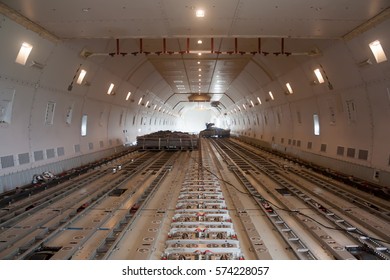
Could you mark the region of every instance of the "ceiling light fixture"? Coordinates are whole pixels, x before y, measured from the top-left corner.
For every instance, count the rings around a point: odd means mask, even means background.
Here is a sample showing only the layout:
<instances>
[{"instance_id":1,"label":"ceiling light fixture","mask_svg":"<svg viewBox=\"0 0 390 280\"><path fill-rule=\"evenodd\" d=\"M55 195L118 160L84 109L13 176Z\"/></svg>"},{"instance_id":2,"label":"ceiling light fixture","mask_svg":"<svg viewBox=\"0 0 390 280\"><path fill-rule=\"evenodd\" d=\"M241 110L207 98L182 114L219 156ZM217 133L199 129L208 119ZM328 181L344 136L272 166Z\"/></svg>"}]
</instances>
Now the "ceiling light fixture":
<instances>
[{"instance_id":1,"label":"ceiling light fixture","mask_svg":"<svg viewBox=\"0 0 390 280\"><path fill-rule=\"evenodd\" d=\"M114 86L114 85L115 84L111 83L107 92L108 96L109 95L112 93Z\"/></svg>"},{"instance_id":2,"label":"ceiling light fixture","mask_svg":"<svg viewBox=\"0 0 390 280\"><path fill-rule=\"evenodd\" d=\"M87 72L86 71L82 69L80 72L80 73L76 82L77 84L81 85L85 76Z\"/></svg>"},{"instance_id":3,"label":"ceiling light fixture","mask_svg":"<svg viewBox=\"0 0 390 280\"><path fill-rule=\"evenodd\" d=\"M198 44L202 44L203 43L202 40L198 40L197 42Z\"/></svg>"},{"instance_id":4,"label":"ceiling light fixture","mask_svg":"<svg viewBox=\"0 0 390 280\"><path fill-rule=\"evenodd\" d=\"M28 58L33 47L33 46L25 42L24 42L21 47L17 56L15 62L22 65L25 65Z\"/></svg>"},{"instance_id":5,"label":"ceiling light fixture","mask_svg":"<svg viewBox=\"0 0 390 280\"><path fill-rule=\"evenodd\" d=\"M131 92L129 91L126 97L126 101L128 101L131 95Z\"/></svg>"},{"instance_id":6,"label":"ceiling light fixture","mask_svg":"<svg viewBox=\"0 0 390 280\"><path fill-rule=\"evenodd\" d=\"M196 10L196 17L199 17L200 18L205 16L205 11L201 9L197 9L199 10Z\"/></svg>"},{"instance_id":7,"label":"ceiling light fixture","mask_svg":"<svg viewBox=\"0 0 390 280\"><path fill-rule=\"evenodd\" d=\"M139 100L138 105L140 105L142 101L143 97L142 96Z\"/></svg>"},{"instance_id":8,"label":"ceiling light fixture","mask_svg":"<svg viewBox=\"0 0 390 280\"><path fill-rule=\"evenodd\" d=\"M324 83L324 79L321 72L319 68L318 68L314 70L314 72L316 76L319 83Z\"/></svg>"},{"instance_id":9,"label":"ceiling light fixture","mask_svg":"<svg viewBox=\"0 0 390 280\"><path fill-rule=\"evenodd\" d=\"M287 87L289 93L292 94L293 92L291 85L288 83L286 83L286 87Z\"/></svg>"},{"instance_id":10,"label":"ceiling light fixture","mask_svg":"<svg viewBox=\"0 0 390 280\"><path fill-rule=\"evenodd\" d=\"M274 97L271 91L269 91L269 95L272 100L274 100Z\"/></svg>"},{"instance_id":11,"label":"ceiling light fixture","mask_svg":"<svg viewBox=\"0 0 390 280\"><path fill-rule=\"evenodd\" d=\"M261 100L258 96L257 99L260 105L262 104Z\"/></svg>"},{"instance_id":12,"label":"ceiling light fixture","mask_svg":"<svg viewBox=\"0 0 390 280\"><path fill-rule=\"evenodd\" d=\"M375 58L377 63L379 63L387 61L387 58L379 40L375 40L369 44L369 46Z\"/></svg>"}]
</instances>

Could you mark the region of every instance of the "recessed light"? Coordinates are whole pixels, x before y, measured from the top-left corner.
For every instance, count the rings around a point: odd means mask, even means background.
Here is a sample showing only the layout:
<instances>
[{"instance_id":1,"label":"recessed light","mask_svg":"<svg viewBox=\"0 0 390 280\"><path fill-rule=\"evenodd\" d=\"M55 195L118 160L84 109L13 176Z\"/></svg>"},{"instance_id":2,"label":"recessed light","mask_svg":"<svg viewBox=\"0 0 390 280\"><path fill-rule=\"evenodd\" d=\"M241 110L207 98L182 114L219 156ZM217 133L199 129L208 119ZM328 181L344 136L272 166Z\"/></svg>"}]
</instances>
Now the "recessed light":
<instances>
[{"instance_id":1,"label":"recessed light","mask_svg":"<svg viewBox=\"0 0 390 280\"><path fill-rule=\"evenodd\" d=\"M197 9L199 10L196 10L196 17L204 17L205 15L205 11L201 9Z\"/></svg>"},{"instance_id":2,"label":"recessed light","mask_svg":"<svg viewBox=\"0 0 390 280\"><path fill-rule=\"evenodd\" d=\"M197 64L200 64L200 61L198 61Z\"/></svg>"},{"instance_id":3,"label":"recessed light","mask_svg":"<svg viewBox=\"0 0 390 280\"><path fill-rule=\"evenodd\" d=\"M21 47L17 56L15 62L22 65L25 65L28 58L33 47L33 46L25 42L24 42Z\"/></svg>"},{"instance_id":4,"label":"recessed light","mask_svg":"<svg viewBox=\"0 0 390 280\"><path fill-rule=\"evenodd\" d=\"M84 12L88 12L92 9L90 8L83 8L82 11Z\"/></svg>"},{"instance_id":5,"label":"recessed light","mask_svg":"<svg viewBox=\"0 0 390 280\"><path fill-rule=\"evenodd\" d=\"M128 101L131 95L131 91L130 93L129 91L126 97L126 101Z\"/></svg>"},{"instance_id":6,"label":"recessed light","mask_svg":"<svg viewBox=\"0 0 390 280\"><path fill-rule=\"evenodd\" d=\"M318 68L314 70L314 72L317 78L319 83L324 83L324 79L321 72L319 68Z\"/></svg>"},{"instance_id":7,"label":"recessed light","mask_svg":"<svg viewBox=\"0 0 390 280\"><path fill-rule=\"evenodd\" d=\"M293 92L291 85L288 83L286 83L286 87L287 87L289 93L292 94Z\"/></svg>"},{"instance_id":8,"label":"recessed light","mask_svg":"<svg viewBox=\"0 0 390 280\"><path fill-rule=\"evenodd\" d=\"M198 44L202 44L203 43L202 40L198 40L197 42Z\"/></svg>"},{"instance_id":9,"label":"recessed light","mask_svg":"<svg viewBox=\"0 0 390 280\"><path fill-rule=\"evenodd\" d=\"M387 58L379 40L375 40L369 44L369 46L375 58L377 63L381 63L382 62L387 61Z\"/></svg>"},{"instance_id":10,"label":"recessed light","mask_svg":"<svg viewBox=\"0 0 390 280\"><path fill-rule=\"evenodd\" d=\"M80 72L80 73L76 82L77 84L81 85L85 76L87 73L83 68Z\"/></svg>"},{"instance_id":11,"label":"recessed light","mask_svg":"<svg viewBox=\"0 0 390 280\"><path fill-rule=\"evenodd\" d=\"M114 85L115 84L111 83L107 92L108 96L109 95L111 94L114 87Z\"/></svg>"},{"instance_id":12,"label":"recessed light","mask_svg":"<svg viewBox=\"0 0 390 280\"><path fill-rule=\"evenodd\" d=\"M200 67L198 70L198 71L202 71Z\"/></svg>"}]
</instances>

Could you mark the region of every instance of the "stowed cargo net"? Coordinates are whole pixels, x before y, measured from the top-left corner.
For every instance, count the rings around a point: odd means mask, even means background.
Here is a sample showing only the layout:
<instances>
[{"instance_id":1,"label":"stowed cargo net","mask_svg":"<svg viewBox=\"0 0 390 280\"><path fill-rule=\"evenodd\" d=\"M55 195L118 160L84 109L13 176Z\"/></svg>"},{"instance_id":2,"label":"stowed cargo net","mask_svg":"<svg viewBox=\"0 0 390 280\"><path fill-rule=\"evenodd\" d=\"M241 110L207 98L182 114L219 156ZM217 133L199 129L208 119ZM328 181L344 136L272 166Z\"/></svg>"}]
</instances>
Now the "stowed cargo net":
<instances>
[{"instance_id":1,"label":"stowed cargo net","mask_svg":"<svg viewBox=\"0 0 390 280\"><path fill-rule=\"evenodd\" d=\"M243 259L238 240L218 181L208 173L204 172L197 164L194 160L191 160L177 203L171 226L166 243L166 248L161 259L178 260L228 260Z\"/></svg>"}]
</instances>

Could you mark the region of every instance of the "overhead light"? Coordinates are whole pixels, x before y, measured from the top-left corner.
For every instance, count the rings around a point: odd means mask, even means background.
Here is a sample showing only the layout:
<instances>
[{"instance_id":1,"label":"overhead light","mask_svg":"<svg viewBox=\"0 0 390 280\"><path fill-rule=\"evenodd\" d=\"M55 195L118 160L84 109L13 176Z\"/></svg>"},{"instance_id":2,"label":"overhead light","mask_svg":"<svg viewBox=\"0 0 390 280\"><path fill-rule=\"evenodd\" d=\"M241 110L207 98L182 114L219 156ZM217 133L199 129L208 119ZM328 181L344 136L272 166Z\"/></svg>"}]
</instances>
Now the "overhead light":
<instances>
[{"instance_id":1,"label":"overhead light","mask_svg":"<svg viewBox=\"0 0 390 280\"><path fill-rule=\"evenodd\" d=\"M261 100L258 96L257 99L260 105L262 104Z\"/></svg>"},{"instance_id":2,"label":"overhead light","mask_svg":"<svg viewBox=\"0 0 390 280\"><path fill-rule=\"evenodd\" d=\"M126 97L126 101L128 101L131 95L131 92L129 91Z\"/></svg>"},{"instance_id":3,"label":"overhead light","mask_svg":"<svg viewBox=\"0 0 390 280\"><path fill-rule=\"evenodd\" d=\"M242 105L245 110L246 110L246 107L244 103L243 105Z\"/></svg>"},{"instance_id":4,"label":"overhead light","mask_svg":"<svg viewBox=\"0 0 390 280\"><path fill-rule=\"evenodd\" d=\"M286 87L287 87L289 93L292 94L293 92L291 85L288 83L286 83Z\"/></svg>"},{"instance_id":5,"label":"overhead light","mask_svg":"<svg viewBox=\"0 0 390 280\"><path fill-rule=\"evenodd\" d=\"M114 85L115 84L111 83L107 92L108 96L109 95L112 93L114 86Z\"/></svg>"},{"instance_id":6,"label":"overhead light","mask_svg":"<svg viewBox=\"0 0 390 280\"><path fill-rule=\"evenodd\" d=\"M234 110L237 114L237 111L234 107Z\"/></svg>"},{"instance_id":7,"label":"overhead light","mask_svg":"<svg viewBox=\"0 0 390 280\"><path fill-rule=\"evenodd\" d=\"M379 63L387 61L387 58L379 40L375 40L369 44L369 46L375 58L377 63Z\"/></svg>"},{"instance_id":8,"label":"overhead light","mask_svg":"<svg viewBox=\"0 0 390 280\"><path fill-rule=\"evenodd\" d=\"M252 106L253 108L254 106L254 104L252 100L250 100L250 102Z\"/></svg>"},{"instance_id":9,"label":"overhead light","mask_svg":"<svg viewBox=\"0 0 390 280\"><path fill-rule=\"evenodd\" d=\"M90 8L83 8L82 11L84 12L88 12L92 9Z\"/></svg>"},{"instance_id":10,"label":"overhead light","mask_svg":"<svg viewBox=\"0 0 390 280\"><path fill-rule=\"evenodd\" d=\"M24 42L21 47L17 56L15 62L22 65L25 65L28 58L33 47L33 46L25 42Z\"/></svg>"},{"instance_id":11,"label":"overhead light","mask_svg":"<svg viewBox=\"0 0 390 280\"><path fill-rule=\"evenodd\" d=\"M200 69L199 67L198 71L202 71L201 67Z\"/></svg>"},{"instance_id":12,"label":"overhead light","mask_svg":"<svg viewBox=\"0 0 390 280\"><path fill-rule=\"evenodd\" d=\"M274 100L274 97L271 91L269 91L269 95L272 100Z\"/></svg>"},{"instance_id":13,"label":"overhead light","mask_svg":"<svg viewBox=\"0 0 390 280\"><path fill-rule=\"evenodd\" d=\"M199 10L196 10L196 17L204 17L205 15L205 11L201 9L197 9Z\"/></svg>"},{"instance_id":14,"label":"overhead light","mask_svg":"<svg viewBox=\"0 0 390 280\"><path fill-rule=\"evenodd\" d=\"M138 105L140 105L142 101L143 97L142 96L139 100Z\"/></svg>"},{"instance_id":15,"label":"overhead light","mask_svg":"<svg viewBox=\"0 0 390 280\"><path fill-rule=\"evenodd\" d=\"M314 72L316 76L319 83L324 83L324 79L321 72L319 68L318 68L314 70Z\"/></svg>"},{"instance_id":16,"label":"overhead light","mask_svg":"<svg viewBox=\"0 0 390 280\"><path fill-rule=\"evenodd\" d=\"M198 61L197 64L200 64L200 61Z\"/></svg>"},{"instance_id":17,"label":"overhead light","mask_svg":"<svg viewBox=\"0 0 390 280\"><path fill-rule=\"evenodd\" d=\"M198 44L202 44L203 43L202 40L198 40L197 42Z\"/></svg>"},{"instance_id":18,"label":"overhead light","mask_svg":"<svg viewBox=\"0 0 390 280\"><path fill-rule=\"evenodd\" d=\"M201 56L203 54L200 52L198 52L198 56Z\"/></svg>"},{"instance_id":19,"label":"overhead light","mask_svg":"<svg viewBox=\"0 0 390 280\"><path fill-rule=\"evenodd\" d=\"M201 77L203 75L200 74L197 76Z\"/></svg>"},{"instance_id":20,"label":"overhead light","mask_svg":"<svg viewBox=\"0 0 390 280\"><path fill-rule=\"evenodd\" d=\"M145 107L148 107L149 101L147 101Z\"/></svg>"},{"instance_id":21,"label":"overhead light","mask_svg":"<svg viewBox=\"0 0 390 280\"><path fill-rule=\"evenodd\" d=\"M81 85L83 81L84 77L85 77L87 72L86 71L82 69L80 72L80 73L76 82L77 84Z\"/></svg>"},{"instance_id":22,"label":"overhead light","mask_svg":"<svg viewBox=\"0 0 390 280\"><path fill-rule=\"evenodd\" d=\"M158 110L160 113L161 109L161 105Z\"/></svg>"},{"instance_id":23,"label":"overhead light","mask_svg":"<svg viewBox=\"0 0 390 280\"><path fill-rule=\"evenodd\" d=\"M155 104L153 110L156 110L157 104Z\"/></svg>"},{"instance_id":24,"label":"overhead light","mask_svg":"<svg viewBox=\"0 0 390 280\"><path fill-rule=\"evenodd\" d=\"M199 79L199 83L201 80L202 79Z\"/></svg>"}]
</instances>

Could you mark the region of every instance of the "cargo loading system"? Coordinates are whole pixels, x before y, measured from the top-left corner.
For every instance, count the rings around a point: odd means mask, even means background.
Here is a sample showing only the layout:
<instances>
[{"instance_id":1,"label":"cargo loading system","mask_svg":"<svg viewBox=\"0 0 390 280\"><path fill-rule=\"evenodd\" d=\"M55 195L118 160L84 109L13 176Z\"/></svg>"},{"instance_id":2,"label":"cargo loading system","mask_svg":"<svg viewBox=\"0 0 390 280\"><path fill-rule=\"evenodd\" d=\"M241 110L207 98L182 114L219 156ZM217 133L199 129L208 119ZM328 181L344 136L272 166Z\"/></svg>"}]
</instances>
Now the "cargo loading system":
<instances>
[{"instance_id":1,"label":"cargo loading system","mask_svg":"<svg viewBox=\"0 0 390 280\"><path fill-rule=\"evenodd\" d=\"M356 188L336 179L328 177L291 160L233 139L200 138L196 150L191 147L160 150L132 148L117 156L89 166L85 170L54 179L49 183L38 183L0 197L0 259L139 259L169 260L304 259L379 259L390 260L390 206L387 200Z\"/></svg>"},{"instance_id":2,"label":"cargo loading system","mask_svg":"<svg viewBox=\"0 0 390 280\"><path fill-rule=\"evenodd\" d=\"M196 150L198 147L198 136L192 134L180 132L162 131L157 132L137 137L137 145L140 149L145 150Z\"/></svg>"}]
</instances>

